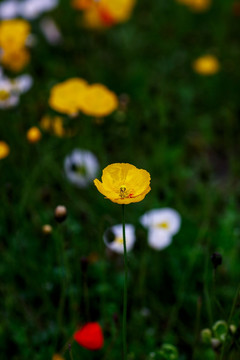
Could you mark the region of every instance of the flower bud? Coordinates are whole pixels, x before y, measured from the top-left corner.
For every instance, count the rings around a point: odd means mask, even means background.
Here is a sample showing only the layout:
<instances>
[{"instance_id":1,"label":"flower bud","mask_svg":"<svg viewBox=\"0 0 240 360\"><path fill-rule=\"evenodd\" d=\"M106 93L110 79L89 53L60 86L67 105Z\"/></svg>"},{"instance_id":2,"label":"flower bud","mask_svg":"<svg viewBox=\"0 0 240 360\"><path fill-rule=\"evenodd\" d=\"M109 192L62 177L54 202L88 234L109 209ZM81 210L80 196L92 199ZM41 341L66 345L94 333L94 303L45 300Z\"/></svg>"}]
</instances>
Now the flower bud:
<instances>
[{"instance_id":1,"label":"flower bud","mask_svg":"<svg viewBox=\"0 0 240 360\"><path fill-rule=\"evenodd\" d=\"M235 334L237 330L237 328L235 324L231 324L229 327L230 330L232 334Z\"/></svg>"},{"instance_id":2,"label":"flower bud","mask_svg":"<svg viewBox=\"0 0 240 360\"><path fill-rule=\"evenodd\" d=\"M52 226L48 224L46 224L42 226L42 231L44 235L48 235L52 233Z\"/></svg>"},{"instance_id":3,"label":"flower bud","mask_svg":"<svg viewBox=\"0 0 240 360\"><path fill-rule=\"evenodd\" d=\"M211 342L212 333L210 329L206 328L207 329L203 329L201 332L201 338L203 343L206 344L210 344Z\"/></svg>"},{"instance_id":4,"label":"flower bud","mask_svg":"<svg viewBox=\"0 0 240 360\"><path fill-rule=\"evenodd\" d=\"M55 220L60 223L61 223L66 219L67 215L67 210L65 206L61 205L60 205L56 207L54 215L55 215Z\"/></svg>"},{"instance_id":5,"label":"flower bud","mask_svg":"<svg viewBox=\"0 0 240 360\"><path fill-rule=\"evenodd\" d=\"M28 142L32 143L36 143L41 140L42 135L39 129L38 128L34 126L35 127L31 127L27 132L27 135L26 135Z\"/></svg>"},{"instance_id":6,"label":"flower bud","mask_svg":"<svg viewBox=\"0 0 240 360\"><path fill-rule=\"evenodd\" d=\"M216 252L211 255L211 259L214 269L215 269L220 265L222 264L222 255Z\"/></svg>"}]
</instances>

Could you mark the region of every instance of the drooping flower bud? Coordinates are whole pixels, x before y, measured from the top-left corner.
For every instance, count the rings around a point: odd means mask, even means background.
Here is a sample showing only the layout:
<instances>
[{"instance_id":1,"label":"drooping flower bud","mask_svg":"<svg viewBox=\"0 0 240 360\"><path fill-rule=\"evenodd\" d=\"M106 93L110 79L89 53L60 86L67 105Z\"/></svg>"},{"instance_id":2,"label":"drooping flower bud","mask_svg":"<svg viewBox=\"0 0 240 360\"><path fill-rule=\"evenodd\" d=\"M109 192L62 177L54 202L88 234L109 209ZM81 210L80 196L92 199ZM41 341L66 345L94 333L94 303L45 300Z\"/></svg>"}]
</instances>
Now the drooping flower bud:
<instances>
[{"instance_id":1,"label":"drooping flower bud","mask_svg":"<svg viewBox=\"0 0 240 360\"><path fill-rule=\"evenodd\" d=\"M55 210L54 216L55 214L55 220L60 223L61 223L66 219L67 215L67 211L66 207L62 205L58 205Z\"/></svg>"}]
</instances>

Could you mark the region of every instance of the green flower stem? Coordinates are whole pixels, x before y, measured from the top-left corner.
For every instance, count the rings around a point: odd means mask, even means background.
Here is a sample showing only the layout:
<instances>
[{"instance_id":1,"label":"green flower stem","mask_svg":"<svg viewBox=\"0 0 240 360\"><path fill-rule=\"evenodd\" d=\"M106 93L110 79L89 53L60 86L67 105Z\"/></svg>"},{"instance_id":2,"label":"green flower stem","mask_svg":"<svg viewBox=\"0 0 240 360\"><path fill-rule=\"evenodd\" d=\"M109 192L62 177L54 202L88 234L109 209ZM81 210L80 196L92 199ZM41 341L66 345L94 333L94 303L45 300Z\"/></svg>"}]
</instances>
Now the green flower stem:
<instances>
[{"instance_id":1,"label":"green flower stem","mask_svg":"<svg viewBox=\"0 0 240 360\"><path fill-rule=\"evenodd\" d=\"M122 216L123 234L124 254L124 263L125 275L124 286L123 305L123 327L122 331L123 343L123 360L126 360L127 356L127 352L126 335L126 331L127 311L127 285L128 273L127 254L126 244L125 227L125 206L123 203L122 208Z\"/></svg>"}]
</instances>

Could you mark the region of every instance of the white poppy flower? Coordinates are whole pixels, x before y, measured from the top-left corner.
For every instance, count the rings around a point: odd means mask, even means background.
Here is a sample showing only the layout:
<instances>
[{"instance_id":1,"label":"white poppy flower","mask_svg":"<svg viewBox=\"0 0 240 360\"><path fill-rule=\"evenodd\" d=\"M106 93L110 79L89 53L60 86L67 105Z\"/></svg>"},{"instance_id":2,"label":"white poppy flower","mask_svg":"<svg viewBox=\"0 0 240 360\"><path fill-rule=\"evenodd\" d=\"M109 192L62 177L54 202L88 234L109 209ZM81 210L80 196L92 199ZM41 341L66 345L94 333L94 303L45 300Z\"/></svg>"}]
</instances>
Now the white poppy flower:
<instances>
[{"instance_id":1,"label":"white poppy flower","mask_svg":"<svg viewBox=\"0 0 240 360\"><path fill-rule=\"evenodd\" d=\"M64 168L66 176L70 182L77 186L81 188L87 187L96 177L99 170L99 163L96 157L92 152L86 150L76 149L69 155L65 158L64 163Z\"/></svg>"},{"instance_id":2,"label":"white poppy flower","mask_svg":"<svg viewBox=\"0 0 240 360\"><path fill-rule=\"evenodd\" d=\"M103 240L106 245L111 251L116 252L122 254L124 253L123 236L123 231L122 224L118 224L111 227L106 230L103 236ZM126 247L127 251L131 251L134 245L136 239L135 234L135 230L134 226L130 224L126 224L125 227L126 243Z\"/></svg>"},{"instance_id":3,"label":"white poppy flower","mask_svg":"<svg viewBox=\"0 0 240 360\"><path fill-rule=\"evenodd\" d=\"M172 236L177 233L180 227L181 221L180 216L178 212L170 208L164 208L160 209L156 209L149 211L143 215L140 219L141 224L148 229L148 242L151 247L157 250L162 249L170 245L172 240Z\"/></svg>"},{"instance_id":4,"label":"white poppy flower","mask_svg":"<svg viewBox=\"0 0 240 360\"><path fill-rule=\"evenodd\" d=\"M10 80L4 77L1 77L0 80L0 108L3 109L9 108L13 107L17 105L19 101L19 95L12 92L12 85Z\"/></svg>"},{"instance_id":5,"label":"white poppy flower","mask_svg":"<svg viewBox=\"0 0 240 360\"><path fill-rule=\"evenodd\" d=\"M151 210L145 213L140 219L141 224L145 227L148 228L152 228L152 227L164 230L173 235L178 232L179 228L180 228L181 220L180 216L178 212L170 208L163 208L161 209L157 209Z\"/></svg>"},{"instance_id":6,"label":"white poppy flower","mask_svg":"<svg viewBox=\"0 0 240 360\"><path fill-rule=\"evenodd\" d=\"M10 19L18 17L19 13L19 5L18 1L12 0L6 0L1 3L0 4L0 18L6 20L6 19Z\"/></svg>"}]
</instances>

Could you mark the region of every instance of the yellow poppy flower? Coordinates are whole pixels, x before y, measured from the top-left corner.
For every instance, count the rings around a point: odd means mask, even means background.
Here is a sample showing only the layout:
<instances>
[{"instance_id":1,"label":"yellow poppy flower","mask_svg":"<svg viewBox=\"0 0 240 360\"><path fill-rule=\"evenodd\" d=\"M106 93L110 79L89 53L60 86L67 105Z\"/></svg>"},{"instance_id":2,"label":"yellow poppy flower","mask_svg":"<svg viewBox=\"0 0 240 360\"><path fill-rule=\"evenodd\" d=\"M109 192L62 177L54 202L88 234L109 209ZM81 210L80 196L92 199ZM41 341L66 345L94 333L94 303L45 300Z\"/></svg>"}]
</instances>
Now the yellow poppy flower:
<instances>
[{"instance_id":1,"label":"yellow poppy flower","mask_svg":"<svg viewBox=\"0 0 240 360\"><path fill-rule=\"evenodd\" d=\"M0 159L2 159L8 156L10 152L10 148L6 142L2 141L0 141Z\"/></svg>"},{"instance_id":2,"label":"yellow poppy flower","mask_svg":"<svg viewBox=\"0 0 240 360\"><path fill-rule=\"evenodd\" d=\"M201 75L211 75L215 74L219 71L220 67L220 65L218 59L214 56L210 55L206 55L201 57L200 57L194 61L192 66L195 71L196 72Z\"/></svg>"},{"instance_id":3,"label":"yellow poppy flower","mask_svg":"<svg viewBox=\"0 0 240 360\"><path fill-rule=\"evenodd\" d=\"M70 115L78 114L81 105L82 93L85 92L88 85L86 81L82 79L78 78L72 78L54 86L51 90L49 101L49 105L56 111Z\"/></svg>"},{"instance_id":4,"label":"yellow poppy flower","mask_svg":"<svg viewBox=\"0 0 240 360\"><path fill-rule=\"evenodd\" d=\"M100 193L110 200L115 203L122 204L128 204L140 201L144 199L147 193L151 190L150 185L150 174L145 170L139 169L132 165L127 163L116 163L108 166L103 170L102 179L101 177L102 183L97 179L94 180L94 183Z\"/></svg>"},{"instance_id":5,"label":"yellow poppy flower","mask_svg":"<svg viewBox=\"0 0 240 360\"><path fill-rule=\"evenodd\" d=\"M114 92L113 92L108 89L104 85L98 84L93 84L87 88L86 92L82 94L81 109L83 113L93 116L100 117L108 115L114 111L118 106L118 101L117 97Z\"/></svg>"},{"instance_id":6,"label":"yellow poppy flower","mask_svg":"<svg viewBox=\"0 0 240 360\"><path fill-rule=\"evenodd\" d=\"M30 32L30 26L28 22L24 20L16 19L12 19L14 20L5 20L0 22L0 47L4 49L5 50L15 50L23 48L25 46L26 40Z\"/></svg>"}]
</instances>

